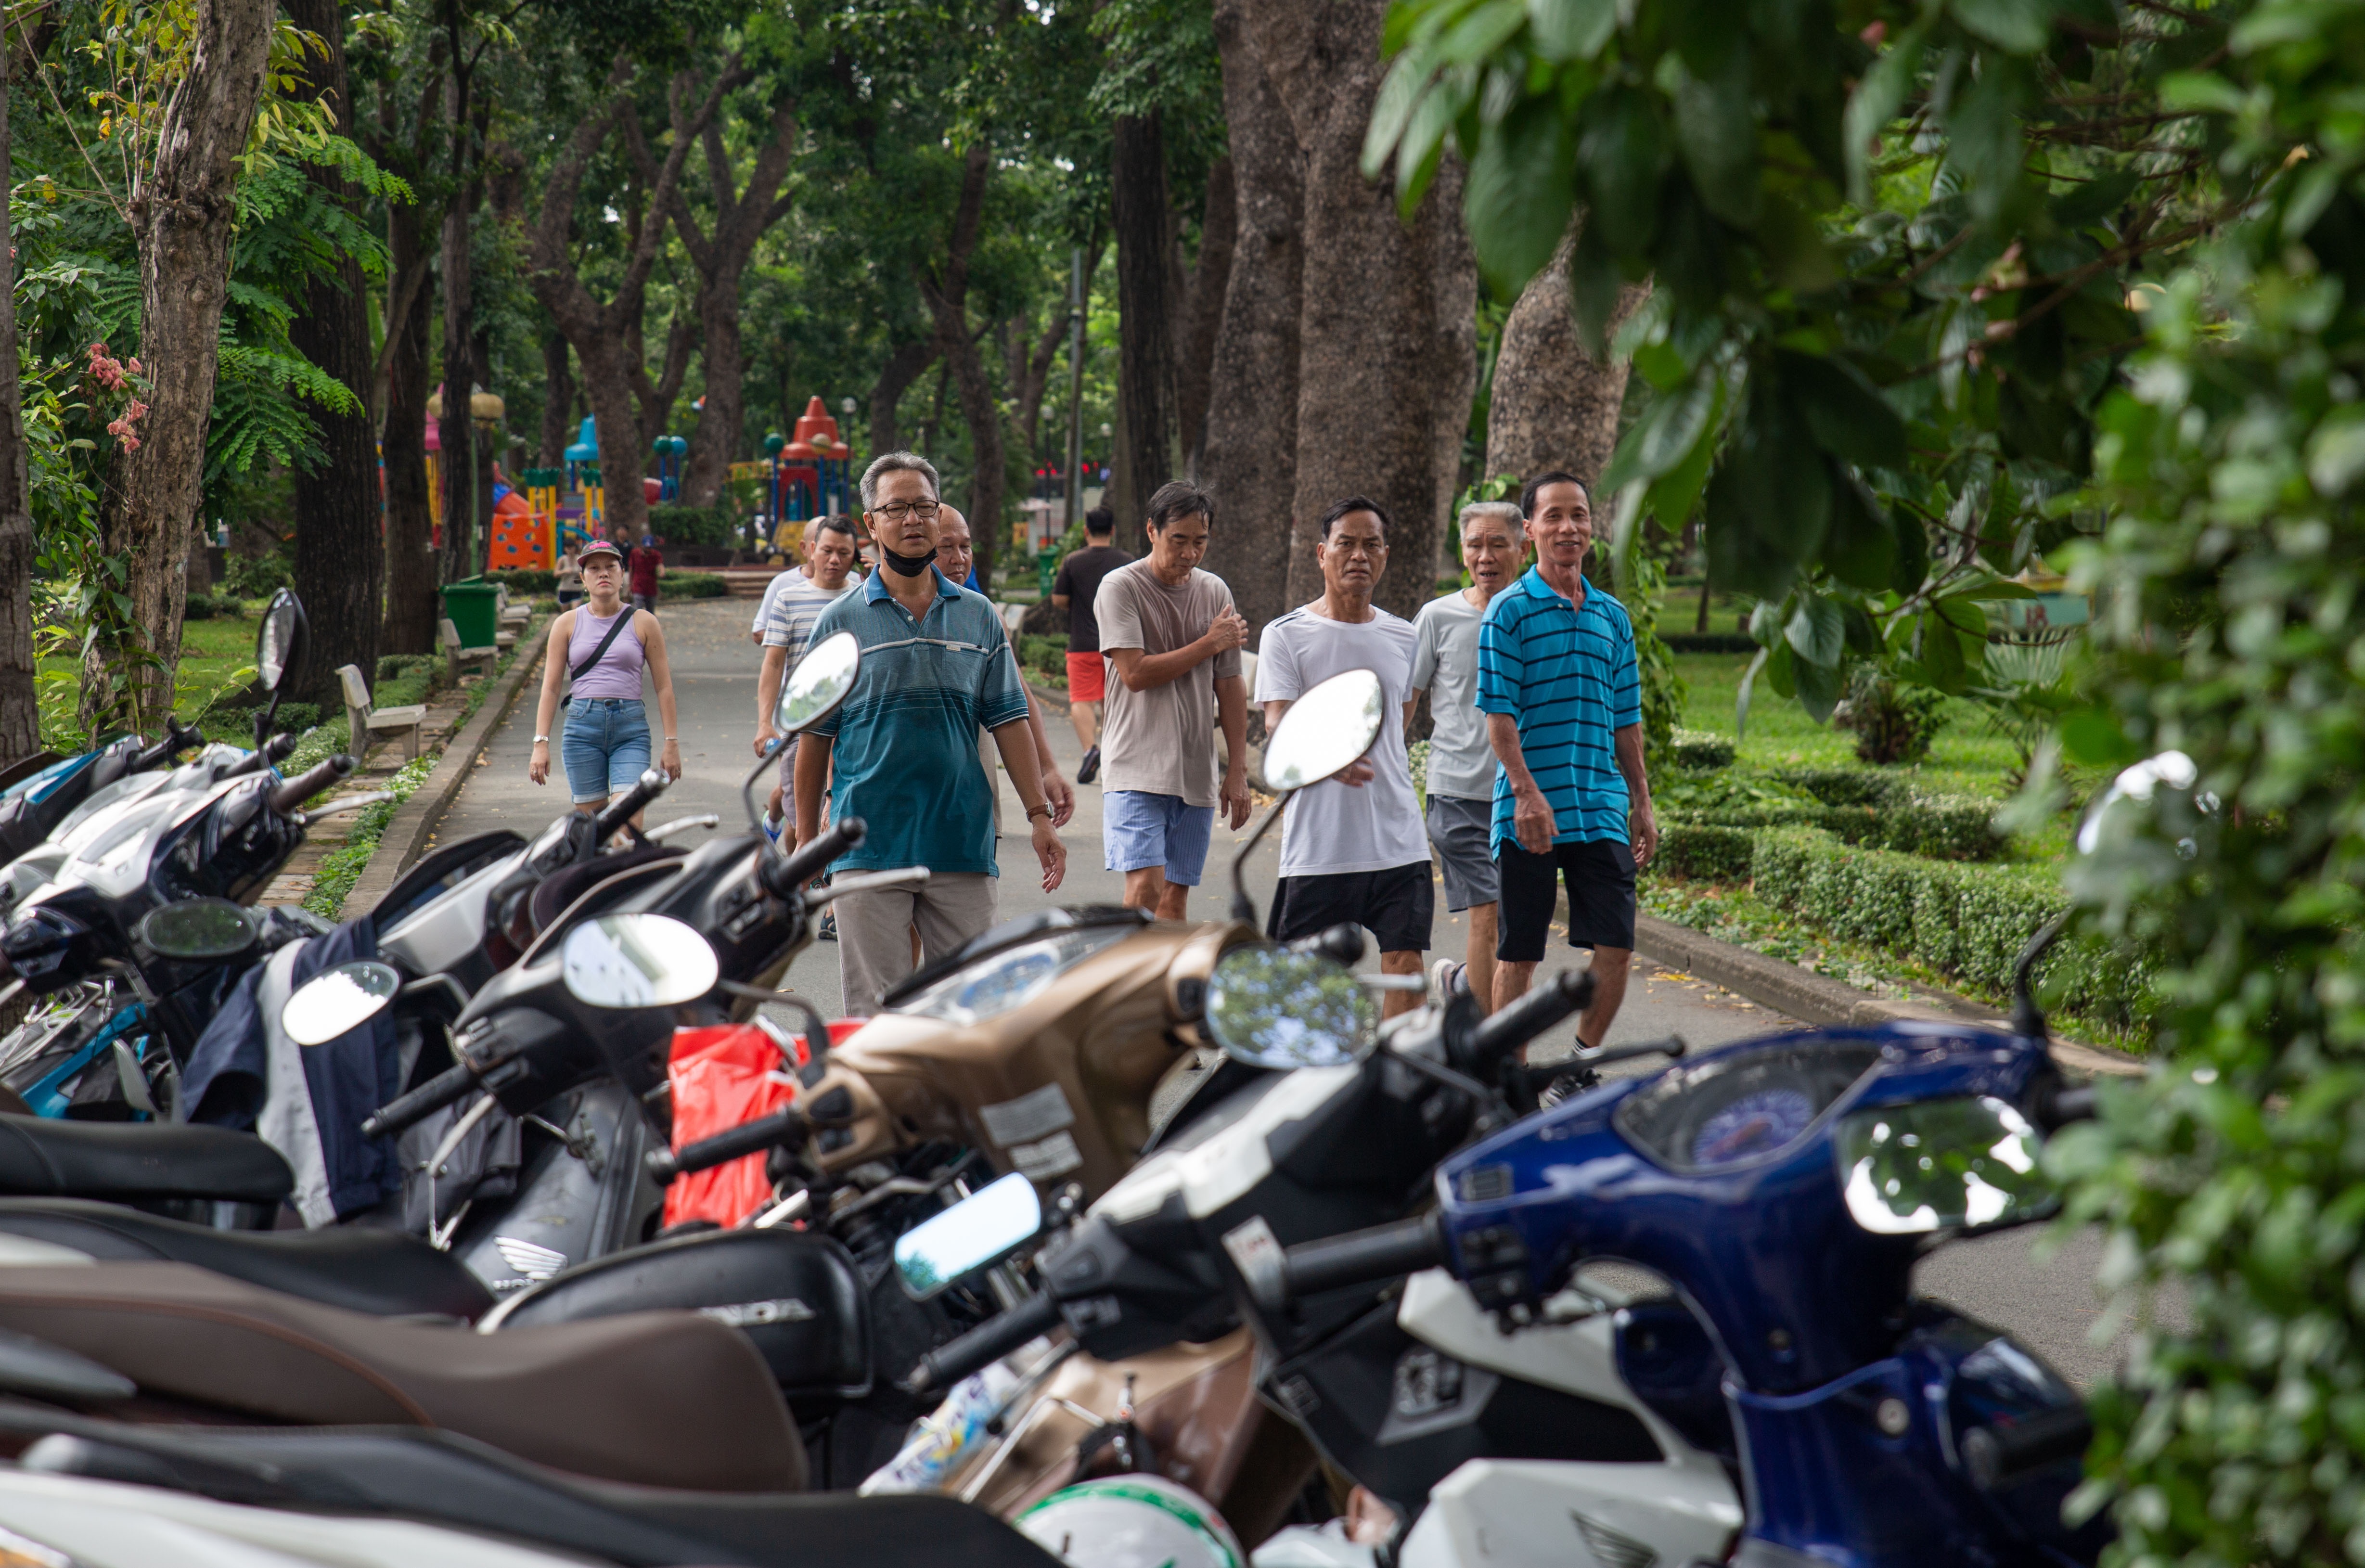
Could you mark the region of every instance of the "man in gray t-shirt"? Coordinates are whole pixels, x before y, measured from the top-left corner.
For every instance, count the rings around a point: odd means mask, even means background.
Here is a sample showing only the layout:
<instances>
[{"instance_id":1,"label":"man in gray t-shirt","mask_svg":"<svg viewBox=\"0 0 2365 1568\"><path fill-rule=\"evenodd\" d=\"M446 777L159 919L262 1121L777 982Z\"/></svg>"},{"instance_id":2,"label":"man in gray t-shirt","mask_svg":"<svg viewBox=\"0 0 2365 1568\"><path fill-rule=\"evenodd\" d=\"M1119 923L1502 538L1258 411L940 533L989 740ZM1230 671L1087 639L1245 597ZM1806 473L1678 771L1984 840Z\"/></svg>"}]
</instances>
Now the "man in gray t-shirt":
<instances>
[{"instance_id":1,"label":"man in gray t-shirt","mask_svg":"<svg viewBox=\"0 0 2365 1568\"><path fill-rule=\"evenodd\" d=\"M1146 522L1149 556L1112 571L1102 580L1093 603L1102 655L1109 667L1106 727L1101 738L1105 868L1125 873L1125 902L1168 920L1184 919L1188 892L1201 880L1219 798L1215 771L1214 728L1222 722L1229 758L1219 797L1235 831L1247 821L1250 802L1245 770L1246 699L1239 650L1248 631L1223 580L1196 567L1205 552L1215 507L1210 496L1185 482L1171 482L1152 496Z\"/></svg>"},{"instance_id":2,"label":"man in gray t-shirt","mask_svg":"<svg viewBox=\"0 0 2365 1568\"><path fill-rule=\"evenodd\" d=\"M1490 744L1485 715L1475 706L1480 628L1490 599L1518 577L1525 553L1520 509L1509 502L1484 502L1463 508L1460 520L1462 558L1473 585L1425 604L1417 615L1413 690L1429 692L1432 723L1427 777L1426 830L1440 863L1448 911L1470 915L1465 966L1440 958L1434 991L1442 998L1454 979L1453 969L1466 967L1469 990L1483 1010L1491 1010L1499 881L1489 842L1497 760Z\"/></svg>"}]
</instances>

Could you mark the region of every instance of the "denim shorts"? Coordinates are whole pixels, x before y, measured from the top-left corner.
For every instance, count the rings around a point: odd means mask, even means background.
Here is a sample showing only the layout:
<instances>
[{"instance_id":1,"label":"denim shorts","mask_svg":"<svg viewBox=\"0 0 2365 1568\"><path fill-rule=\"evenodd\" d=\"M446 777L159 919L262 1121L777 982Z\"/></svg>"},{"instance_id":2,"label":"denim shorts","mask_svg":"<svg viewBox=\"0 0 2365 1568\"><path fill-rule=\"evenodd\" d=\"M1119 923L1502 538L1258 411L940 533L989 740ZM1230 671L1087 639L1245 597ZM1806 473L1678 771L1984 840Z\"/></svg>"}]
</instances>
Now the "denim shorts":
<instances>
[{"instance_id":1,"label":"denim shorts","mask_svg":"<svg viewBox=\"0 0 2365 1568\"><path fill-rule=\"evenodd\" d=\"M644 704L640 699L576 699L567 705L560 752L573 802L580 803L614 798L633 786L651 765L652 750Z\"/></svg>"},{"instance_id":2,"label":"denim shorts","mask_svg":"<svg viewBox=\"0 0 2365 1568\"><path fill-rule=\"evenodd\" d=\"M1106 870L1124 872L1160 866L1170 885L1198 886L1210 846L1216 808L1189 806L1181 797L1142 791L1113 790L1104 796L1104 833Z\"/></svg>"}]
</instances>

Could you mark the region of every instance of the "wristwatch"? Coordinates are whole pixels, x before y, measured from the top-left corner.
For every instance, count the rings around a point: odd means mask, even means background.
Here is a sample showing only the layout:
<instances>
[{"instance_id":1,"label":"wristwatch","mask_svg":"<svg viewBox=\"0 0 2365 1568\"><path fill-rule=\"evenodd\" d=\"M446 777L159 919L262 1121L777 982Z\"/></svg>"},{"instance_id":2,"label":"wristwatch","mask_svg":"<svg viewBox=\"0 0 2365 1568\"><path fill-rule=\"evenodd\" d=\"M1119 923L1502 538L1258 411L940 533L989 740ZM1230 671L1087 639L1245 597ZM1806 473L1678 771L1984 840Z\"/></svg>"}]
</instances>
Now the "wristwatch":
<instances>
[{"instance_id":1,"label":"wristwatch","mask_svg":"<svg viewBox=\"0 0 2365 1568\"><path fill-rule=\"evenodd\" d=\"M548 743L550 737L546 734L538 734L533 737L533 744L540 745L544 745Z\"/></svg>"},{"instance_id":2,"label":"wristwatch","mask_svg":"<svg viewBox=\"0 0 2365 1568\"><path fill-rule=\"evenodd\" d=\"M1047 802L1028 808L1026 817L1031 820L1039 813L1048 819L1055 815L1053 808Z\"/></svg>"}]
</instances>

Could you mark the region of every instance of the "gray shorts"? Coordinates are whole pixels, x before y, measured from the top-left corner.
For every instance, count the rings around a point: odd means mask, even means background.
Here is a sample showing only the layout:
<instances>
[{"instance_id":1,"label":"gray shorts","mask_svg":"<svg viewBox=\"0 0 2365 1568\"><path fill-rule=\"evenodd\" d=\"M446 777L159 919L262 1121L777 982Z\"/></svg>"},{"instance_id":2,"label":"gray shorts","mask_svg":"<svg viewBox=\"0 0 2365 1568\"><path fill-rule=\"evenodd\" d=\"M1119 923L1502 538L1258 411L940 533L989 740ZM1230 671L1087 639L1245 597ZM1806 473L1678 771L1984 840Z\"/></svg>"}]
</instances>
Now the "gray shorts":
<instances>
[{"instance_id":1,"label":"gray shorts","mask_svg":"<svg viewBox=\"0 0 2365 1568\"><path fill-rule=\"evenodd\" d=\"M1428 834L1440 863L1447 909L1458 913L1474 906L1498 902L1499 879L1490 846L1492 802L1431 794L1429 798L1425 820Z\"/></svg>"}]
</instances>

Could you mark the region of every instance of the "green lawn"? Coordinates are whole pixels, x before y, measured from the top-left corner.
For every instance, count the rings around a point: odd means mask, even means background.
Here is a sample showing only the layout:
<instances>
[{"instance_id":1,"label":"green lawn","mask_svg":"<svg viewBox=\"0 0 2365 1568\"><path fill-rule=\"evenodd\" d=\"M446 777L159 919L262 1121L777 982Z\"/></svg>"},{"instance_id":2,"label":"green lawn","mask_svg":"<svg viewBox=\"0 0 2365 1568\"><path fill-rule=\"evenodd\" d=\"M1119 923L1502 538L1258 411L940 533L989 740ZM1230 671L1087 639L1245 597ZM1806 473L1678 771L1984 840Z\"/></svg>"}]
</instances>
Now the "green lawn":
<instances>
[{"instance_id":1,"label":"green lawn","mask_svg":"<svg viewBox=\"0 0 2365 1568\"><path fill-rule=\"evenodd\" d=\"M1794 700L1779 697L1762 678L1754 685L1746 730L1741 739L1737 762L1743 767L1844 766L1855 762L1854 734L1814 722ZM1911 769L1928 779L1930 791L2001 797L2006 772L2018 764L2012 744L1990 727L1978 705L1959 700L1948 703L1945 726L1934 740L1929 757ZM1736 734L1736 700L1741 680L1751 661L1747 655L1677 654L1673 660L1687 687L1684 727L1731 736Z\"/></svg>"},{"instance_id":2,"label":"green lawn","mask_svg":"<svg viewBox=\"0 0 2365 1568\"><path fill-rule=\"evenodd\" d=\"M175 712L185 722L218 699L228 700L234 692L225 689L238 671L252 668L258 619L252 613L241 618L219 617L184 623L182 658L176 673ZM44 743L69 752L82 749L75 728L75 713L80 696L80 660L70 652L38 662ZM203 725L214 736L251 745L251 721L247 713L214 711Z\"/></svg>"}]
</instances>

